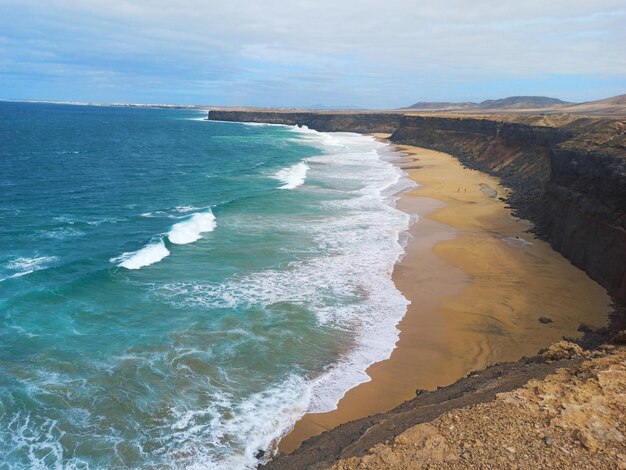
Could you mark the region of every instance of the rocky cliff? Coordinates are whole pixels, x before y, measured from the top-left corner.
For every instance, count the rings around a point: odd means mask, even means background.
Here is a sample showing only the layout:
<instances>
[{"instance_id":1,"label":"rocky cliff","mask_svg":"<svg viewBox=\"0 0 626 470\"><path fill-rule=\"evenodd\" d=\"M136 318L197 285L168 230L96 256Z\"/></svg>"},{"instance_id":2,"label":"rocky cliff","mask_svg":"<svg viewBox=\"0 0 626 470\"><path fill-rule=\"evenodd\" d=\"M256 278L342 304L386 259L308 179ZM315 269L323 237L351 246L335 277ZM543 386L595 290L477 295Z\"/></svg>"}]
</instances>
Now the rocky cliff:
<instances>
[{"instance_id":1,"label":"rocky cliff","mask_svg":"<svg viewBox=\"0 0 626 470\"><path fill-rule=\"evenodd\" d=\"M566 340L544 349L539 355L514 362L503 362L472 373L451 385L431 391L417 390L416 396L392 410L343 424L306 441L293 454L280 454L258 469L323 470L391 469L398 470L422 468L447 469L488 468L563 468L599 469L620 468L619 462L626 462L626 428L619 396L626 382L626 347L609 343L588 351Z\"/></svg>"},{"instance_id":2,"label":"rocky cliff","mask_svg":"<svg viewBox=\"0 0 626 470\"><path fill-rule=\"evenodd\" d=\"M398 128L403 117L403 113L381 113L329 112L321 111L317 112L303 111L246 111L213 110L209 111L209 119L219 121L260 122L275 124L298 125L305 125L309 128L324 132L332 132L336 131L366 133L378 132L383 133L392 133Z\"/></svg>"},{"instance_id":3,"label":"rocky cliff","mask_svg":"<svg viewBox=\"0 0 626 470\"><path fill-rule=\"evenodd\" d=\"M400 126L391 137L392 141L430 148L452 154L468 166L500 177L504 184L513 189L509 202L518 215L534 222L538 235L548 240L554 248L600 283L620 302L626 302L626 123L619 121L584 118L556 120L547 123L539 118L526 118L519 121L463 117L404 116Z\"/></svg>"},{"instance_id":4,"label":"rocky cliff","mask_svg":"<svg viewBox=\"0 0 626 470\"><path fill-rule=\"evenodd\" d=\"M567 116L492 116L416 115L391 112L324 112L211 110L208 117L212 120L302 125L321 131L383 132L391 134L390 141L434 149L452 154L468 166L497 176L513 190L509 202L518 215L534 222L538 235L550 242L552 246L606 288L619 303L626 304L626 121L618 119L604 119Z\"/></svg>"}]
</instances>

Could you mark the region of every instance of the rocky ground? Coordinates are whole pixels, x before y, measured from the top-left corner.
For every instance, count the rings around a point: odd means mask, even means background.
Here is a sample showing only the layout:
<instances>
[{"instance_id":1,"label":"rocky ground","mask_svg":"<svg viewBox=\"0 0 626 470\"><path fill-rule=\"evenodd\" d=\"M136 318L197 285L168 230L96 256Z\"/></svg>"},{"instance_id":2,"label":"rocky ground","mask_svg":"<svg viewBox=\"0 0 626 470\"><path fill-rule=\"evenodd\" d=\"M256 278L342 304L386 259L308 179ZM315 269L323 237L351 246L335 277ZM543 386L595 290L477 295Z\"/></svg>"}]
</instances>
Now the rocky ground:
<instances>
[{"instance_id":1,"label":"rocky ground","mask_svg":"<svg viewBox=\"0 0 626 470\"><path fill-rule=\"evenodd\" d=\"M326 469L338 470L385 469L404 470L424 468L439 469L475 468L479 469L530 468L626 469L626 319L626 314L615 313L610 327L587 333L582 340L558 342L533 357L514 362L497 364L473 373L451 385L431 392L417 390L415 398L390 411L345 424L306 441L294 453L275 456L263 469L317 470Z\"/></svg>"},{"instance_id":2,"label":"rocky ground","mask_svg":"<svg viewBox=\"0 0 626 470\"><path fill-rule=\"evenodd\" d=\"M332 466L332 470L435 468L439 469L482 468L566 468L589 469L626 469L626 346L608 345L593 352L585 352L573 343L561 342L545 351L543 357L558 359L568 356L582 356L587 360L577 366L558 369L543 380L532 380L522 387L512 391L498 394L496 400L448 412L431 422L411 427L389 442L374 446L365 455L341 460Z\"/></svg>"}]
</instances>

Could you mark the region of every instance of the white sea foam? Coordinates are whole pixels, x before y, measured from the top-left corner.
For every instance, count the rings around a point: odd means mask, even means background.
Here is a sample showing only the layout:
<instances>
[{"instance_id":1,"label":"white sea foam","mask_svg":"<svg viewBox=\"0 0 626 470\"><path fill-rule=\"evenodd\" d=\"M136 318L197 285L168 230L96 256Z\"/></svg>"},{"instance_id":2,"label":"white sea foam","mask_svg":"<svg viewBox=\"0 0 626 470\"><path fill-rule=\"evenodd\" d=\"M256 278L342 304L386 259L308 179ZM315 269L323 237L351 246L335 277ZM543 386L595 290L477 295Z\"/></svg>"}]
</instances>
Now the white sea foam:
<instances>
[{"instance_id":1,"label":"white sea foam","mask_svg":"<svg viewBox=\"0 0 626 470\"><path fill-rule=\"evenodd\" d=\"M95 220L87 221L87 224L90 225L94 226L98 226L105 223L113 223L111 224L122 222L127 220L126 218L118 217L106 217L104 218L97 219Z\"/></svg>"},{"instance_id":2,"label":"white sea foam","mask_svg":"<svg viewBox=\"0 0 626 470\"><path fill-rule=\"evenodd\" d=\"M152 243L135 252L128 252L110 260L113 263L118 263L118 266L123 267L127 269L134 270L159 262L170 254L162 239L161 238L158 242Z\"/></svg>"},{"instance_id":3,"label":"white sea foam","mask_svg":"<svg viewBox=\"0 0 626 470\"><path fill-rule=\"evenodd\" d=\"M324 150L325 154L329 155L341 153L357 150L353 145L360 139L368 139L369 150L372 150L371 143L378 144L373 139L368 136L364 136L356 134L342 133L323 133L310 129L305 125L301 126L292 126L289 130L298 136L295 138L299 141ZM357 138L346 137L351 135ZM365 148L357 144L357 147ZM362 140L359 144L363 144Z\"/></svg>"},{"instance_id":4,"label":"white sea foam","mask_svg":"<svg viewBox=\"0 0 626 470\"><path fill-rule=\"evenodd\" d=\"M75 228L71 227L61 227L50 230L44 231L38 231L38 236L41 238L55 239L62 240L79 237L85 235L85 232Z\"/></svg>"},{"instance_id":5,"label":"white sea foam","mask_svg":"<svg viewBox=\"0 0 626 470\"><path fill-rule=\"evenodd\" d=\"M200 208L194 206L188 205L179 205L174 208L174 211L180 213L187 213L200 210Z\"/></svg>"},{"instance_id":6,"label":"white sea foam","mask_svg":"<svg viewBox=\"0 0 626 470\"><path fill-rule=\"evenodd\" d=\"M37 256L32 258L26 257L18 257L13 259L6 264L7 268L20 271L27 270L37 270L42 269L51 263L57 260L58 258L54 256Z\"/></svg>"},{"instance_id":7,"label":"white sea foam","mask_svg":"<svg viewBox=\"0 0 626 470\"><path fill-rule=\"evenodd\" d=\"M36 256L32 257L17 257L12 259L5 264L3 271L8 271L8 276L0 278L0 282L7 279L21 277L43 269L45 269L58 260L58 257L52 256Z\"/></svg>"},{"instance_id":8,"label":"white sea foam","mask_svg":"<svg viewBox=\"0 0 626 470\"><path fill-rule=\"evenodd\" d=\"M284 184L278 188L282 189L294 189L300 186L304 183L309 166L304 162L300 162L290 167L279 170L274 177Z\"/></svg>"},{"instance_id":9,"label":"white sea foam","mask_svg":"<svg viewBox=\"0 0 626 470\"><path fill-rule=\"evenodd\" d=\"M397 192L414 186L404 178L404 173L380 156L389 148L370 137L345 133L322 134L305 128L293 128L300 138L324 150L323 155L308 158L306 163L311 177L324 182L324 191L336 191L340 197L328 203L329 214L311 223L309 219L295 220L283 228L291 231L312 234L319 248L319 255L293 262L287 266L242 274L223 283L177 282L155 286L153 293L175 308L270 308L278 303L297 305L313 313L319 323L346 333L351 349L322 372L313 373L295 387L291 384L267 390L263 396L274 398L265 400L249 399L242 405L231 404L227 409L234 419L213 421L217 426L209 431L218 444L225 435L237 435L246 451L227 462L238 468L254 468L256 450L269 448L271 441L287 432L296 420L305 412L323 412L333 410L347 390L371 378L364 372L371 364L390 357L400 334L396 326L405 314L408 302L398 290L391 277L394 265L402 257L409 226L416 219L394 208ZM212 462L209 468L223 468L226 461L203 457L197 461ZM193 427L186 421L194 413L181 416L183 427Z\"/></svg>"},{"instance_id":10,"label":"white sea foam","mask_svg":"<svg viewBox=\"0 0 626 470\"><path fill-rule=\"evenodd\" d=\"M55 221L65 223L72 225L75 224L76 220L74 218L70 216L65 215L63 216L58 216L53 218Z\"/></svg>"},{"instance_id":11,"label":"white sea foam","mask_svg":"<svg viewBox=\"0 0 626 470\"><path fill-rule=\"evenodd\" d=\"M167 212L158 210L159 211L149 212L144 212L140 214L140 216L145 218L166 217L175 217L173 216Z\"/></svg>"},{"instance_id":12,"label":"white sea foam","mask_svg":"<svg viewBox=\"0 0 626 470\"><path fill-rule=\"evenodd\" d=\"M27 450L26 455L28 463L21 468L28 468L38 469L51 468L51 462L54 467L61 468L63 460L63 447L61 443L63 432L59 429L58 422L53 419L36 420L28 412L18 412L5 422L0 430L0 437L3 443L10 444L13 449ZM68 468L77 468L66 464ZM5 455L7 459L13 456Z\"/></svg>"},{"instance_id":13,"label":"white sea foam","mask_svg":"<svg viewBox=\"0 0 626 470\"><path fill-rule=\"evenodd\" d=\"M216 220L212 212L205 212L201 213L196 213L190 218L174 225L167 235L170 242L176 244L186 244L191 243L200 239L203 233L210 232L214 230L216 226Z\"/></svg>"},{"instance_id":14,"label":"white sea foam","mask_svg":"<svg viewBox=\"0 0 626 470\"><path fill-rule=\"evenodd\" d=\"M303 415L310 400L308 388L304 380L300 377L293 375L283 381L250 396L243 403L236 394L222 392L213 396L207 409L191 410L184 407L172 410L176 421L166 430L172 442L176 443L176 450L179 457L172 463L175 467L202 470L220 470L225 468L240 469L256 469L259 462L256 455L259 450L266 450L293 425L294 417ZM215 452L218 448L223 452Z\"/></svg>"},{"instance_id":15,"label":"white sea foam","mask_svg":"<svg viewBox=\"0 0 626 470\"><path fill-rule=\"evenodd\" d=\"M270 126L281 127L286 127L285 125L281 124L264 123L250 122L242 122L241 124L252 127L266 127Z\"/></svg>"}]
</instances>

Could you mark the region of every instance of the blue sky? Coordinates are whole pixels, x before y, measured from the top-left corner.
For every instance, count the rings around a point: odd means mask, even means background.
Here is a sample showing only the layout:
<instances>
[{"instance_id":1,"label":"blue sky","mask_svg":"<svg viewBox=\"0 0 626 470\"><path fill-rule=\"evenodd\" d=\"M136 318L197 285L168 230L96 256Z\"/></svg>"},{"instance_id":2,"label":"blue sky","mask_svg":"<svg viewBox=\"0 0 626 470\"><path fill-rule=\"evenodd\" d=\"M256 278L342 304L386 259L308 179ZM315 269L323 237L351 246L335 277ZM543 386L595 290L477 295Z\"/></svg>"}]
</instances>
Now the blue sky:
<instances>
[{"instance_id":1,"label":"blue sky","mask_svg":"<svg viewBox=\"0 0 626 470\"><path fill-rule=\"evenodd\" d=\"M622 0L521 0L516 2L443 0L433 1L381 0L255 0L203 1L197 0L0 0L0 98L109 102L165 103L299 107L315 104L380 108L405 106L417 101L472 101L516 95L546 95L572 101L585 101L626 93L626 3Z\"/></svg>"}]
</instances>

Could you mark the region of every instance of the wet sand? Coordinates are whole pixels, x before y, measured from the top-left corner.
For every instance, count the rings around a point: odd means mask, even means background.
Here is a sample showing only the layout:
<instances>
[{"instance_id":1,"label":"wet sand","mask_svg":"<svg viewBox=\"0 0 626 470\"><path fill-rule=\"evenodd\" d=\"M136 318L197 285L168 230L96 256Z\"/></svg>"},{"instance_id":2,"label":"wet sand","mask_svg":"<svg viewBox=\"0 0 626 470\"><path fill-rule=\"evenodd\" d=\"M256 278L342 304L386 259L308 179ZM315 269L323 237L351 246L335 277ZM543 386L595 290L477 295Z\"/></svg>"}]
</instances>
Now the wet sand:
<instances>
[{"instance_id":1,"label":"wet sand","mask_svg":"<svg viewBox=\"0 0 626 470\"><path fill-rule=\"evenodd\" d=\"M496 178L463 167L454 157L435 151L407 146L397 146L406 156L401 166L421 187L402 195L397 208L421 217L410 229L412 237L404 257L395 267L392 279L411 304L404 318L399 324L400 338L390 358L372 365L367 371L372 380L348 391L333 412L305 415L279 444L281 452L290 452L307 438L346 422L390 409L415 396L416 389L430 390L450 384L470 372L494 363L529 356L564 336L577 337L580 323L598 327L606 323L610 300L604 289L550 247L527 232L530 222L514 218L499 197L507 193ZM537 319L548 316L553 322L545 325Z\"/></svg>"}]
</instances>

